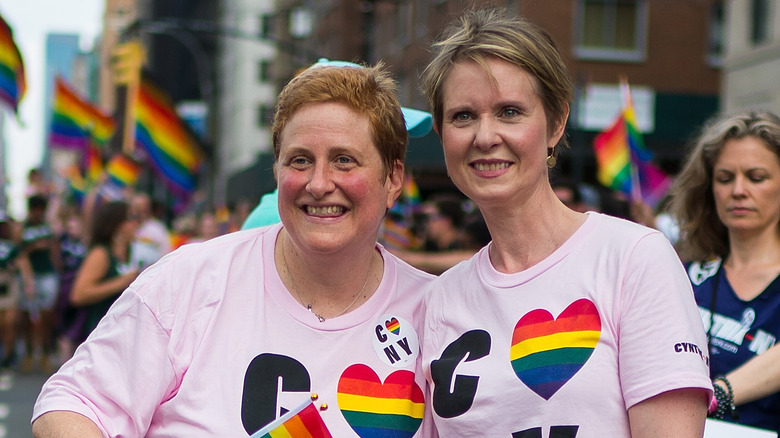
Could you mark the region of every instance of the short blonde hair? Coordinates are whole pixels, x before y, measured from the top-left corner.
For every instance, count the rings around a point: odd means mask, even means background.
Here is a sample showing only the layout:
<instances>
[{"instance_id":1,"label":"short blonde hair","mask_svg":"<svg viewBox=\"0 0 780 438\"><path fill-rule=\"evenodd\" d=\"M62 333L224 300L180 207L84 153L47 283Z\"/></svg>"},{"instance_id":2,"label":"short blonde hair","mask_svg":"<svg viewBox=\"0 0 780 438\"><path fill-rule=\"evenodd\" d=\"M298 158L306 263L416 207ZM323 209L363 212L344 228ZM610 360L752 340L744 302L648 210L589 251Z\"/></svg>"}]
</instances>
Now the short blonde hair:
<instances>
[{"instance_id":1,"label":"short blonde hair","mask_svg":"<svg viewBox=\"0 0 780 438\"><path fill-rule=\"evenodd\" d=\"M522 69L532 77L536 93L542 102L547 120L548 132L552 133L558 128L565 125L569 103L573 98L573 85L566 66L549 33L539 26L522 18L510 14L504 9L483 9L469 11L447 27L432 48L435 56L425 69L421 78L421 90L428 100L432 111L436 127L441 131L443 112L443 85L456 63L465 60L473 60L487 69L486 58L497 58L508 62ZM565 134L557 144L564 147L568 144Z\"/></svg>"}]
</instances>

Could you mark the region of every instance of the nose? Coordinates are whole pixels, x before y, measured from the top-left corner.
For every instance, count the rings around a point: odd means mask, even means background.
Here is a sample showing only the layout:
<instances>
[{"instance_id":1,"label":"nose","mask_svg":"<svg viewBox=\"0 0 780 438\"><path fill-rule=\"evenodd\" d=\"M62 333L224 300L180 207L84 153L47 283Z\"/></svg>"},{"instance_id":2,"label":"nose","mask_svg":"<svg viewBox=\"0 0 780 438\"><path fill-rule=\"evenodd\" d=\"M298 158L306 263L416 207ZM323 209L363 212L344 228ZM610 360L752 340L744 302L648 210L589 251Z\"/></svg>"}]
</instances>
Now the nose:
<instances>
[{"instance_id":1,"label":"nose","mask_svg":"<svg viewBox=\"0 0 780 438\"><path fill-rule=\"evenodd\" d=\"M474 141L474 146L480 149L487 150L500 144L501 140L497 130L496 122L492 116L483 116L478 119Z\"/></svg>"},{"instance_id":2,"label":"nose","mask_svg":"<svg viewBox=\"0 0 780 438\"><path fill-rule=\"evenodd\" d=\"M331 174L331 170L327 164L321 163L316 163L312 169L309 180L306 186L306 190L316 199L319 199L323 197L328 193L334 190L335 186Z\"/></svg>"},{"instance_id":3,"label":"nose","mask_svg":"<svg viewBox=\"0 0 780 438\"><path fill-rule=\"evenodd\" d=\"M743 175L740 174L734 177L734 183L732 189L732 196L736 198L744 197L747 195L746 186L747 183Z\"/></svg>"}]
</instances>

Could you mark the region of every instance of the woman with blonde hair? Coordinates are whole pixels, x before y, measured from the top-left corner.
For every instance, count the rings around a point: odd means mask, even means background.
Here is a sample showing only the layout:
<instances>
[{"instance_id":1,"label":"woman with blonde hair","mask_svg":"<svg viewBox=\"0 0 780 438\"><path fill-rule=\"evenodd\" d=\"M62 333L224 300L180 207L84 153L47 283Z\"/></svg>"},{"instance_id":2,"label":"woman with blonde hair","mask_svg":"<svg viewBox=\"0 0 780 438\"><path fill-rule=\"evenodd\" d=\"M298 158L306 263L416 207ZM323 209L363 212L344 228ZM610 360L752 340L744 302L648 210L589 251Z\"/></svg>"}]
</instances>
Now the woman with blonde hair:
<instances>
[{"instance_id":1,"label":"woman with blonde hair","mask_svg":"<svg viewBox=\"0 0 780 438\"><path fill-rule=\"evenodd\" d=\"M704 126L672 188L672 212L680 223L681 239L678 244L681 257L688 262L687 269L708 339L711 376L714 382L715 394L710 416L780 432L780 346L773 346L780 335L780 118L771 112L747 110L715 117Z\"/></svg>"},{"instance_id":2,"label":"woman with blonde hair","mask_svg":"<svg viewBox=\"0 0 780 438\"><path fill-rule=\"evenodd\" d=\"M530 22L497 10L470 11L449 27L434 45L434 57L422 75L422 87L433 109L434 126L442 141L447 169L455 185L479 207L493 240L469 260L456 265L434 280L426 315L422 361L430 384L433 419L440 436L605 437L702 437L710 386L704 353L705 339L685 272L668 240L659 232L603 214L577 212L564 205L552 189L548 174L565 142L564 130L574 89L564 63L549 34Z\"/></svg>"}]
</instances>

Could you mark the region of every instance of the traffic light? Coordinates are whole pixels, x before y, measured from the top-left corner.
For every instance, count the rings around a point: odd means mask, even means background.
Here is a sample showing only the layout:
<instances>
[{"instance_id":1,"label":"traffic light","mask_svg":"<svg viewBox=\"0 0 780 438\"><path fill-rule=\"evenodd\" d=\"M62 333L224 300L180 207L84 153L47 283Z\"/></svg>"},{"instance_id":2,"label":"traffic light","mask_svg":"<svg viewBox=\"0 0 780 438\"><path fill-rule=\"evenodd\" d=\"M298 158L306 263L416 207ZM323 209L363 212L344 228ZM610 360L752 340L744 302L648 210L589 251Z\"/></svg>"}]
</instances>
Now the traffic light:
<instances>
[{"instance_id":1,"label":"traffic light","mask_svg":"<svg viewBox=\"0 0 780 438\"><path fill-rule=\"evenodd\" d=\"M142 44L136 40L120 44L114 47L111 52L111 67L113 75L113 79L116 84L125 85L139 80L141 69L145 60L145 50Z\"/></svg>"}]
</instances>

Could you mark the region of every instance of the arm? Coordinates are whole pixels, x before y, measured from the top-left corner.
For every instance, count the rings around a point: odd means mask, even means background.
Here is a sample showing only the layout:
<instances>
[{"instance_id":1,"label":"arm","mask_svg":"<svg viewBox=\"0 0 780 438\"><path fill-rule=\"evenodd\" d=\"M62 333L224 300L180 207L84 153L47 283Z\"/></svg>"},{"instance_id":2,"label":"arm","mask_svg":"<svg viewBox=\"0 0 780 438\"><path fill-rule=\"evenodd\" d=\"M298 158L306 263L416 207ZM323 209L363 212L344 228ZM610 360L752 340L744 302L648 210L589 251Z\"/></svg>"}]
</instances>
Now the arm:
<instances>
[{"instance_id":1,"label":"arm","mask_svg":"<svg viewBox=\"0 0 780 438\"><path fill-rule=\"evenodd\" d=\"M95 247L90 251L79 269L75 279L71 295L71 303L76 306L81 306L96 303L108 297L121 293L138 275L138 271L134 271L105 280L102 280L108 271L110 266L110 257L107 250L102 247Z\"/></svg>"},{"instance_id":2,"label":"arm","mask_svg":"<svg viewBox=\"0 0 780 438\"><path fill-rule=\"evenodd\" d=\"M749 360L726 376L732 386L734 394L734 404L738 406L762 398L780 391L780 344L776 344L765 352ZM726 389L722 382L714 382Z\"/></svg>"},{"instance_id":3,"label":"arm","mask_svg":"<svg viewBox=\"0 0 780 438\"><path fill-rule=\"evenodd\" d=\"M703 436L705 420L708 406L707 393L704 389L680 389L666 392L638 403L628 409L629 420L632 438L692 437L699 438Z\"/></svg>"},{"instance_id":4,"label":"arm","mask_svg":"<svg viewBox=\"0 0 780 438\"><path fill-rule=\"evenodd\" d=\"M16 260L17 266L21 275L23 288L24 293L31 297L34 293L34 275L31 264L28 257L28 252L23 249L20 253Z\"/></svg>"},{"instance_id":5,"label":"arm","mask_svg":"<svg viewBox=\"0 0 780 438\"><path fill-rule=\"evenodd\" d=\"M97 427L92 421L78 413L67 411L52 411L42 415L33 422L32 426L32 430L34 438L67 438L71 437L76 438L102 438L102 434Z\"/></svg>"}]
</instances>

